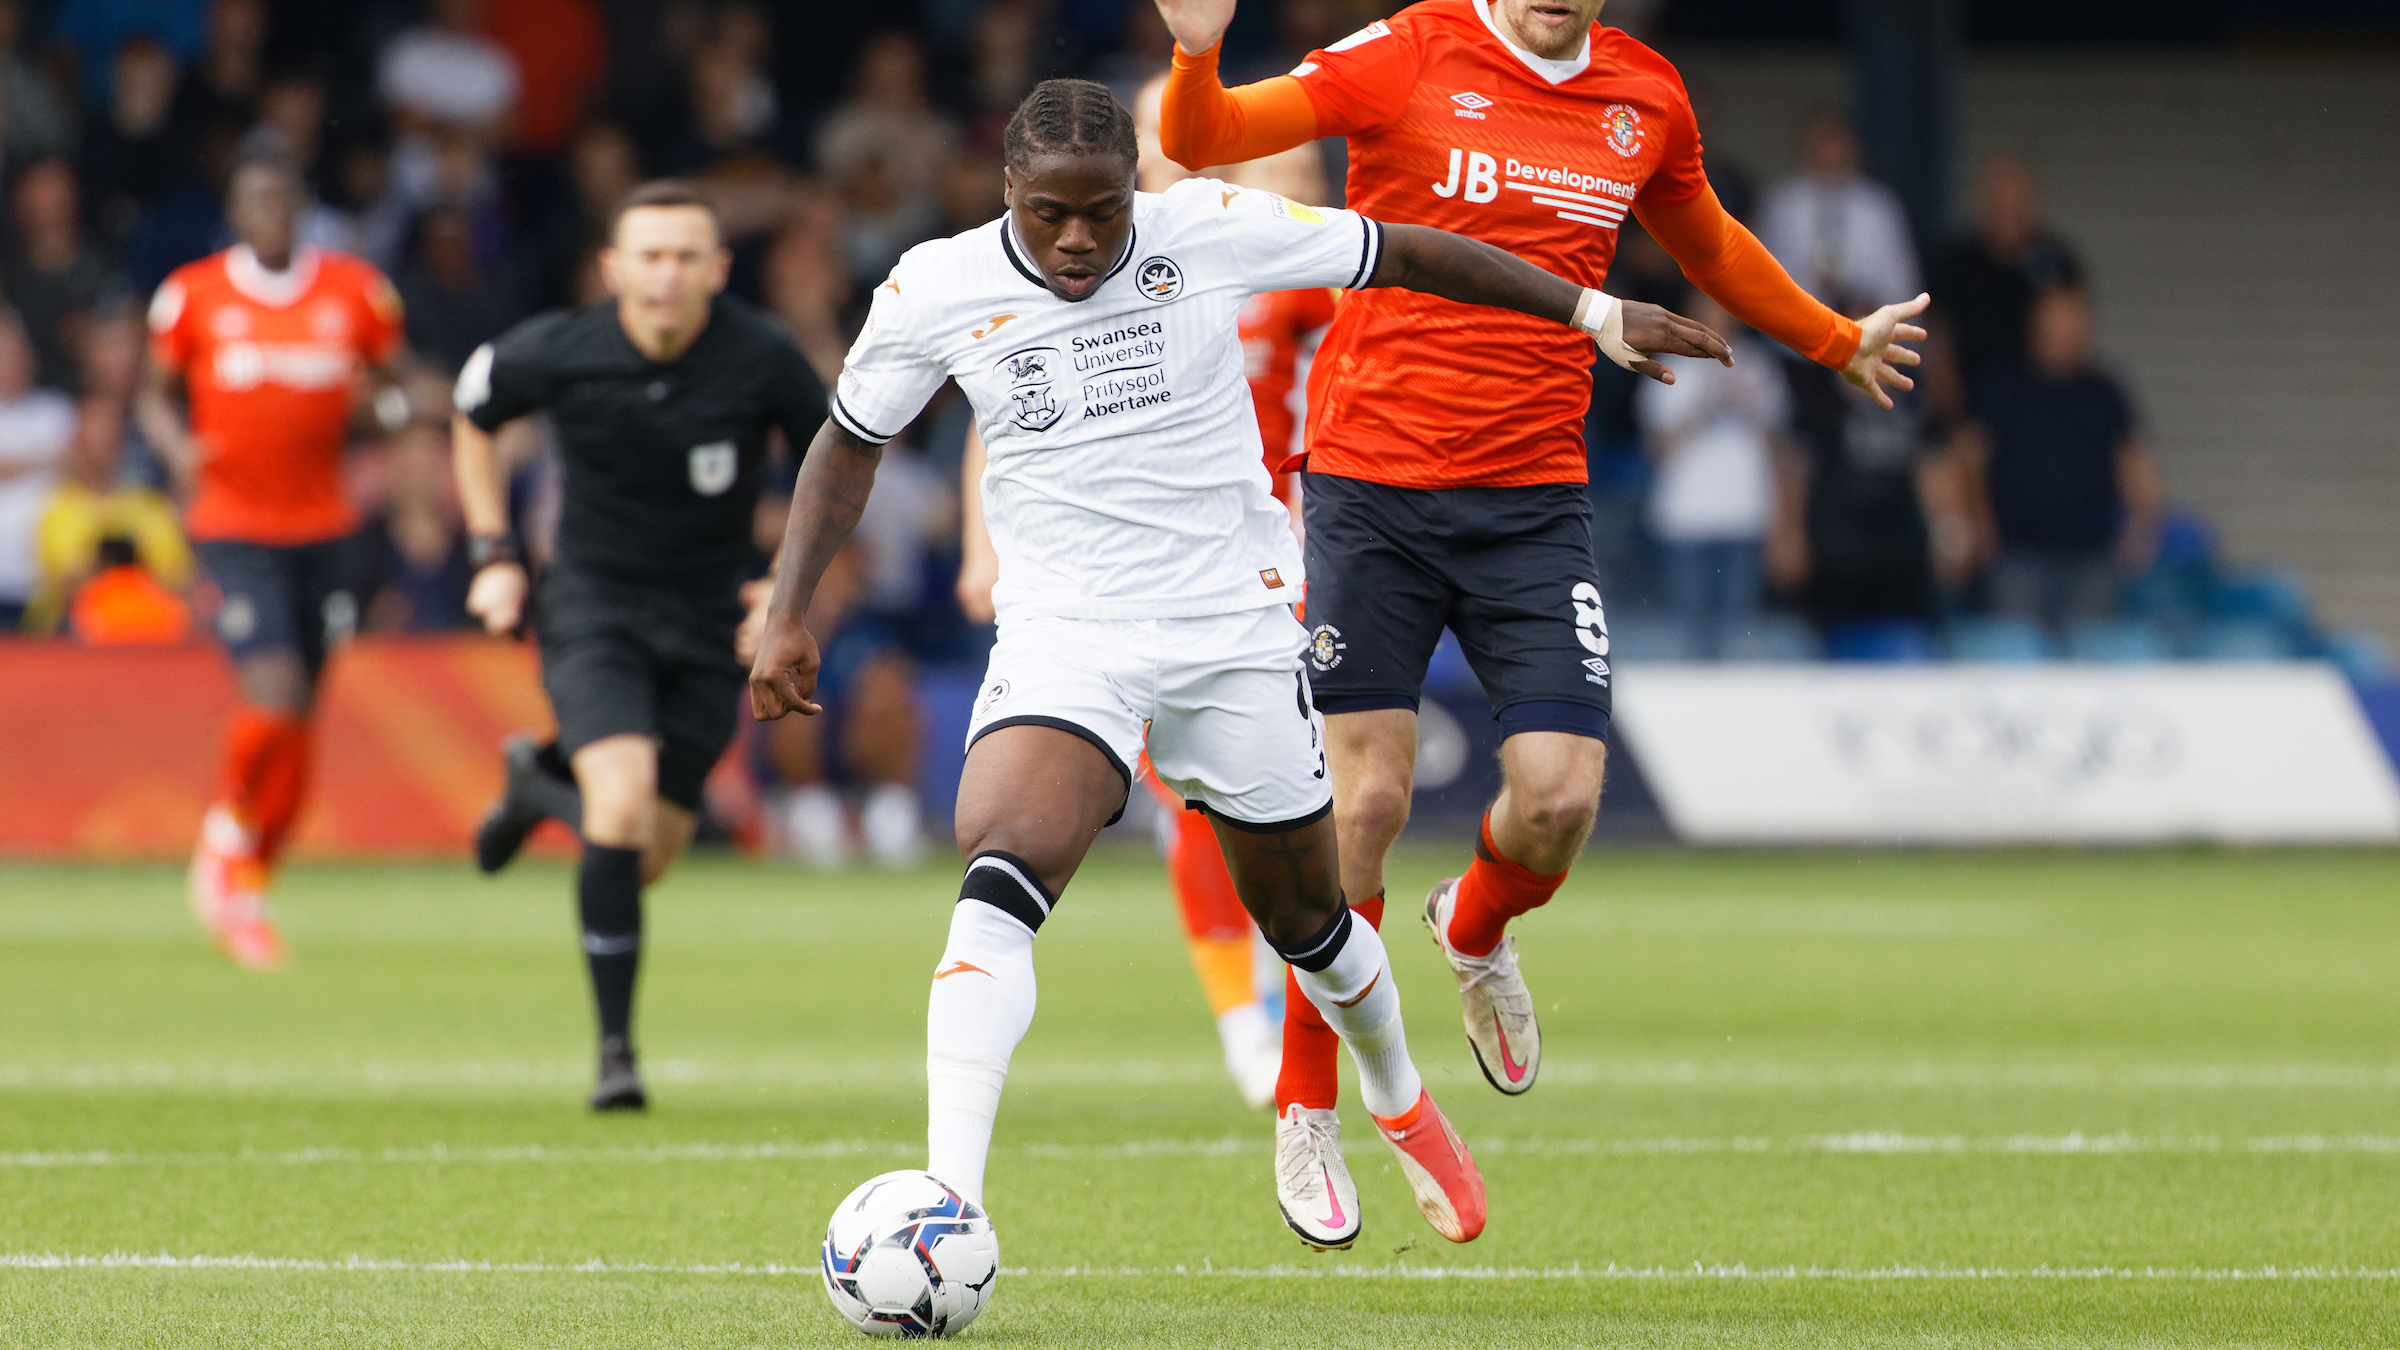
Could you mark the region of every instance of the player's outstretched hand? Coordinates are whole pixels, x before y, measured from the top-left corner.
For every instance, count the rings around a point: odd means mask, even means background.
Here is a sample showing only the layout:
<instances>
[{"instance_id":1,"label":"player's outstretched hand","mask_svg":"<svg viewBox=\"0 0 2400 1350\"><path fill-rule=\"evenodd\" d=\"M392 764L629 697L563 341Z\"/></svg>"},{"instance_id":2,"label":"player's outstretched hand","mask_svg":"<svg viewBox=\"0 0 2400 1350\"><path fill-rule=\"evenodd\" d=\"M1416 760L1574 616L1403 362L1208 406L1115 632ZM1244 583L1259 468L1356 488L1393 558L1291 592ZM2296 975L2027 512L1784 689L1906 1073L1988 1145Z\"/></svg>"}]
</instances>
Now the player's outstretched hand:
<instances>
[{"instance_id":1,"label":"player's outstretched hand","mask_svg":"<svg viewBox=\"0 0 2400 1350\"><path fill-rule=\"evenodd\" d=\"M1726 339L1705 326L1655 305L1630 300L1622 302L1622 339L1627 346L1646 355L1670 354L1711 359L1730 367L1734 361ZM1673 373L1659 361L1646 359L1633 363L1631 370L1667 384L1675 383Z\"/></svg>"},{"instance_id":2,"label":"player's outstretched hand","mask_svg":"<svg viewBox=\"0 0 2400 1350\"><path fill-rule=\"evenodd\" d=\"M1905 321L1921 315L1930 304L1930 295L1922 293L1910 301L1884 306L1860 320L1862 335L1858 351L1842 372L1844 379L1872 394L1880 406L1890 410L1894 405L1886 386L1903 390L1914 389L1914 380L1896 367L1920 365L1922 356L1900 342L1921 342L1928 336L1925 328Z\"/></svg>"},{"instance_id":3,"label":"player's outstretched hand","mask_svg":"<svg viewBox=\"0 0 2400 1350\"><path fill-rule=\"evenodd\" d=\"M529 584L525 569L516 562L493 562L480 569L472 580L466 604L468 611L482 621L487 632L494 635L514 634L521 627Z\"/></svg>"},{"instance_id":4,"label":"player's outstretched hand","mask_svg":"<svg viewBox=\"0 0 2400 1350\"><path fill-rule=\"evenodd\" d=\"M753 715L759 721L774 721L793 711L814 716L823 710L813 699L821 665L818 643L801 622L784 616L764 615L749 682Z\"/></svg>"},{"instance_id":5,"label":"player's outstretched hand","mask_svg":"<svg viewBox=\"0 0 2400 1350\"><path fill-rule=\"evenodd\" d=\"M1199 54L1216 45L1228 27L1235 12L1235 0L1157 0L1159 12L1179 45L1188 53Z\"/></svg>"}]
</instances>

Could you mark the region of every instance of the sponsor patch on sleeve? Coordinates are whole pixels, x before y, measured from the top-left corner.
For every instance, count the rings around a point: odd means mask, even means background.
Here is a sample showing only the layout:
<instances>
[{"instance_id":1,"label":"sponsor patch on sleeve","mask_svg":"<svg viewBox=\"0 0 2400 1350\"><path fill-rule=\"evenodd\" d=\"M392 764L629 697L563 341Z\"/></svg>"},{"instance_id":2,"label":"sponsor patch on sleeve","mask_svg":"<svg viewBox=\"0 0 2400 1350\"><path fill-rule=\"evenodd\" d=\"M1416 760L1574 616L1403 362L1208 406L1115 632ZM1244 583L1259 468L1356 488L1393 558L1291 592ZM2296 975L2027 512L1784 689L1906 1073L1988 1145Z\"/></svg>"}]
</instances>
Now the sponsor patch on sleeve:
<instances>
[{"instance_id":1,"label":"sponsor patch on sleeve","mask_svg":"<svg viewBox=\"0 0 2400 1350\"><path fill-rule=\"evenodd\" d=\"M1325 216L1315 208L1277 196L1271 196L1273 213L1280 217L1294 222L1314 226L1325 223Z\"/></svg>"}]
</instances>

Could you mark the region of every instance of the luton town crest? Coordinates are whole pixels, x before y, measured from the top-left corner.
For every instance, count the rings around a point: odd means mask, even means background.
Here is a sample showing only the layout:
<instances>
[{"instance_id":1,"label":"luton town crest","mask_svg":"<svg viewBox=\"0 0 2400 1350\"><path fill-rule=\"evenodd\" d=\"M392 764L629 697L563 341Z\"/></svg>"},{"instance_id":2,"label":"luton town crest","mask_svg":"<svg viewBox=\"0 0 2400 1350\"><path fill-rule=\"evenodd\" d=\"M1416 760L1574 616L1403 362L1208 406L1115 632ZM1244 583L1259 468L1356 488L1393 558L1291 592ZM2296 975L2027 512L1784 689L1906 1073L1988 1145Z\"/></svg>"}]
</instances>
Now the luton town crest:
<instances>
[{"instance_id":1,"label":"luton town crest","mask_svg":"<svg viewBox=\"0 0 2400 1350\"><path fill-rule=\"evenodd\" d=\"M1608 129L1607 141L1611 149L1621 156L1630 158L1639 154L1642 148L1642 119L1637 109L1621 103L1608 106L1602 114Z\"/></svg>"}]
</instances>

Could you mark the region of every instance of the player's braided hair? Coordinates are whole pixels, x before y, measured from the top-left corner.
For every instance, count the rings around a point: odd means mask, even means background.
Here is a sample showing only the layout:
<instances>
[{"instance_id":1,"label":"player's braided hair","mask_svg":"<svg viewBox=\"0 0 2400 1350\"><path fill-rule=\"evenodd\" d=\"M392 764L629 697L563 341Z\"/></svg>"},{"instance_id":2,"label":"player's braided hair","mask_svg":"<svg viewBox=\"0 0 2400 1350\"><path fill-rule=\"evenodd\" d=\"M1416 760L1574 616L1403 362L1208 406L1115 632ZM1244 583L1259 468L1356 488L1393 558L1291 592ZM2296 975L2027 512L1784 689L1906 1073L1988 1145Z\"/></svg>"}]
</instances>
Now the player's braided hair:
<instances>
[{"instance_id":1,"label":"player's braided hair","mask_svg":"<svg viewBox=\"0 0 2400 1350\"><path fill-rule=\"evenodd\" d=\"M1062 152L1078 155L1109 154L1121 157L1130 171L1139 154L1133 117L1104 84L1078 79L1053 79L1042 82L1020 103L1004 131L1004 160L1009 167L1022 171L1035 154Z\"/></svg>"}]
</instances>

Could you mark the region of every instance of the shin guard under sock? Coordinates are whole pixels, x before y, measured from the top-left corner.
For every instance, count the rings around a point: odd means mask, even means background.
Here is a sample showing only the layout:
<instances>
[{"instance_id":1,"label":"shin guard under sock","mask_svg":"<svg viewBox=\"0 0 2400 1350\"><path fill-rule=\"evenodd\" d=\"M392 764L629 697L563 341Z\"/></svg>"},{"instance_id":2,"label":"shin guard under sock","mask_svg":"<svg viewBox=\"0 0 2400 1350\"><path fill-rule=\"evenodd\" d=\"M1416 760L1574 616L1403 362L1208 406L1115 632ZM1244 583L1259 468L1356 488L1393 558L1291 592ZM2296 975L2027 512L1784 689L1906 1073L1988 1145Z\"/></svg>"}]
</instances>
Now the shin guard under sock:
<instances>
[{"instance_id":1,"label":"shin guard under sock","mask_svg":"<svg viewBox=\"0 0 2400 1350\"><path fill-rule=\"evenodd\" d=\"M1301 988L1297 969L1285 966L1286 991L1281 1068L1276 1091L1276 1108L1279 1116L1294 1104L1313 1109L1335 1109L1339 1095L1338 1054L1341 1042ZM1380 892L1352 907L1352 913L1378 930L1384 913L1384 894Z\"/></svg>"},{"instance_id":2,"label":"shin guard under sock","mask_svg":"<svg viewBox=\"0 0 2400 1350\"><path fill-rule=\"evenodd\" d=\"M1408 1054L1399 998L1386 951L1375 928L1358 922L1345 906L1316 934L1298 944L1277 947L1297 973L1300 990L1349 1049L1359 1072L1362 1102L1371 1114L1395 1118L1414 1106L1424 1086Z\"/></svg>"},{"instance_id":3,"label":"shin guard under sock","mask_svg":"<svg viewBox=\"0 0 2400 1350\"><path fill-rule=\"evenodd\" d=\"M585 843L578 874L578 897L582 934L602 1038L629 1038L634 991L642 938L640 851L633 849Z\"/></svg>"},{"instance_id":4,"label":"shin guard under sock","mask_svg":"<svg viewBox=\"0 0 2400 1350\"><path fill-rule=\"evenodd\" d=\"M1013 855L994 850L978 854L967 866L944 952L933 975L927 1013L928 1171L980 1206L990 1140L1011 1055L1030 1025L1038 1000L1032 952L1034 936L1054 902L1027 864Z\"/></svg>"}]
</instances>

